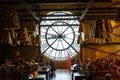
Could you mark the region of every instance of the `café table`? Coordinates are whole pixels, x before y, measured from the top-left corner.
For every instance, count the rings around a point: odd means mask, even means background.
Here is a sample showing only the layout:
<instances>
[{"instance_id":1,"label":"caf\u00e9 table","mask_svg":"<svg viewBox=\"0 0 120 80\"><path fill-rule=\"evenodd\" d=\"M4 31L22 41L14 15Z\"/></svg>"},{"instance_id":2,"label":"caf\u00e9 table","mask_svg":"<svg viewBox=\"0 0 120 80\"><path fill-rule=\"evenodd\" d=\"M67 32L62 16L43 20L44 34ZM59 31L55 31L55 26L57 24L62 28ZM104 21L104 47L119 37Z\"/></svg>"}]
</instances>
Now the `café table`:
<instances>
[{"instance_id":1,"label":"caf\u00e9 table","mask_svg":"<svg viewBox=\"0 0 120 80\"><path fill-rule=\"evenodd\" d=\"M50 80L51 78L51 68L49 67L44 69L39 69L38 72L38 74L43 75L43 74L46 75L46 80Z\"/></svg>"}]
</instances>

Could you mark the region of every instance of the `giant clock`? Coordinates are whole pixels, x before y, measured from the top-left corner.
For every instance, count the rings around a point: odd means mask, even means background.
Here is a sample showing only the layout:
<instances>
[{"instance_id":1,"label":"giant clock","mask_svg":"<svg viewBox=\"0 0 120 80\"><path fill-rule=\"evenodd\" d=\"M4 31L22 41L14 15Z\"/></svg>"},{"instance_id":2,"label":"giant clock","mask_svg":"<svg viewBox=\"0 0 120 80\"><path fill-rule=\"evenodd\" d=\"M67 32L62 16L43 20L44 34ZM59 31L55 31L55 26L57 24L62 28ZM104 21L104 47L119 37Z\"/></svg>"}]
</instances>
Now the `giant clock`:
<instances>
[{"instance_id":1,"label":"giant clock","mask_svg":"<svg viewBox=\"0 0 120 80\"><path fill-rule=\"evenodd\" d=\"M74 57L79 51L80 50L80 46L81 45L77 44L78 37L79 21L78 21L76 16L70 16L73 14L69 12L51 12L43 18L40 24L41 30L40 28L41 32L41 50L43 54L47 57L51 59L58 60L62 61L67 59L70 58Z\"/></svg>"}]
</instances>

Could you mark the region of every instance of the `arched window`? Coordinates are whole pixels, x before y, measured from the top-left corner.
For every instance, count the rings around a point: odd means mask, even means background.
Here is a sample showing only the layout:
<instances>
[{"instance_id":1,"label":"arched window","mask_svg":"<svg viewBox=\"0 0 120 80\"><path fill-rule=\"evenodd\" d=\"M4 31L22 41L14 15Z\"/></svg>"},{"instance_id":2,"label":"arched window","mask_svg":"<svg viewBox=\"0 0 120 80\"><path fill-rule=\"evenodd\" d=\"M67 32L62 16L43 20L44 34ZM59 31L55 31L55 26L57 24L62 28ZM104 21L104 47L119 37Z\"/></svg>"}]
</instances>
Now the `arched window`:
<instances>
[{"instance_id":1,"label":"arched window","mask_svg":"<svg viewBox=\"0 0 120 80\"><path fill-rule=\"evenodd\" d=\"M46 15L47 16L43 18L40 24L41 30L41 50L43 54L47 57L51 59L62 61L63 61L69 58L69 57L71 58L75 56L80 49L80 46L81 45L77 44L78 35L79 25L80 24L79 21L78 21L76 16L72 16L72 13L71 12L67 12L59 11L57 12L50 12Z\"/></svg>"}]
</instances>

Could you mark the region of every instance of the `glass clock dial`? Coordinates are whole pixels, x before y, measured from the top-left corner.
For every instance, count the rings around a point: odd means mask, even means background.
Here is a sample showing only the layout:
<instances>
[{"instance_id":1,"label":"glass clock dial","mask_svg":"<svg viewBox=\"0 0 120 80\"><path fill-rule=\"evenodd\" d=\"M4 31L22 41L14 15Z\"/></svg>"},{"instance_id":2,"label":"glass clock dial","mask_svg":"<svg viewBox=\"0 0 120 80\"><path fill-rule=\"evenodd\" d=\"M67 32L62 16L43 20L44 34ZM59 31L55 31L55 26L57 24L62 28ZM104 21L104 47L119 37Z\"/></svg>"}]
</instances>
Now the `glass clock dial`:
<instances>
[{"instance_id":1,"label":"glass clock dial","mask_svg":"<svg viewBox=\"0 0 120 80\"><path fill-rule=\"evenodd\" d=\"M43 21L40 23L41 27L41 42L42 42L41 46L41 50L43 54L47 57L51 59L58 60L65 60L69 58L68 56L73 57L78 53L80 49L80 45L78 43L77 45L78 31L79 27L79 23L75 16L65 16L69 14L65 12L64 12L55 12L51 14L48 15L52 15L57 17L44 17Z\"/></svg>"}]
</instances>

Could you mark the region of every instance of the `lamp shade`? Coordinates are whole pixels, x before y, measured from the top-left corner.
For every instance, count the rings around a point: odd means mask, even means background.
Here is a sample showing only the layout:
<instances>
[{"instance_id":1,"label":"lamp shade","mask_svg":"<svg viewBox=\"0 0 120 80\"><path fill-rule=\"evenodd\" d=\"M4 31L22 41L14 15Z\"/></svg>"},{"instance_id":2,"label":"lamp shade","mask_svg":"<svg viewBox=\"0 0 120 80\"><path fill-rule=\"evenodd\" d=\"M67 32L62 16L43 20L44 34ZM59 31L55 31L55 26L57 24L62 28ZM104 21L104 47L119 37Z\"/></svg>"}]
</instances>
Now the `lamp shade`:
<instances>
[{"instance_id":1,"label":"lamp shade","mask_svg":"<svg viewBox=\"0 0 120 80\"><path fill-rule=\"evenodd\" d=\"M101 18L100 18L96 20L96 25L95 32L95 36L93 37L98 38L103 38L103 33L102 35L103 29L103 22Z\"/></svg>"},{"instance_id":2,"label":"lamp shade","mask_svg":"<svg viewBox=\"0 0 120 80\"><path fill-rule=\"evenodd\" d=\"M111 39L110 32L114 31L112 29L112 27L109 19L105 18L100 18L96 20L95 34L95 37L93 38L101 38L105 39L105 42L110 42Z\"/></svg>"}]
</instances>

